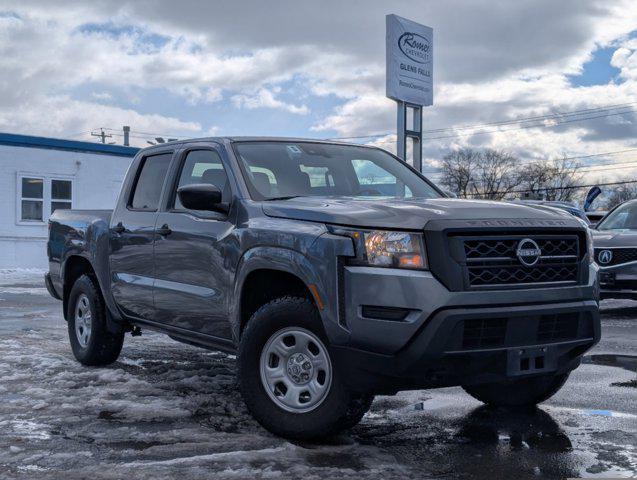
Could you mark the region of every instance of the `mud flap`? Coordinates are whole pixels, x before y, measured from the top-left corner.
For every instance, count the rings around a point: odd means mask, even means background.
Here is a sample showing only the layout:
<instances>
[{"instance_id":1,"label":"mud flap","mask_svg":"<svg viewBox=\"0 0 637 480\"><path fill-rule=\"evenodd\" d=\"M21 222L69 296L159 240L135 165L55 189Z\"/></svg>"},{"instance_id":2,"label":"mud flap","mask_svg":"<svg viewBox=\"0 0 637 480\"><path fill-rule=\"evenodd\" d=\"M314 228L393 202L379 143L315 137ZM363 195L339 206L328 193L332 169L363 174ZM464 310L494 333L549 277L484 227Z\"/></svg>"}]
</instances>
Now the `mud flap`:
<instances>
[{"instance_id":1,"label":"mud flap","mask_svg":"<svg viewBox=\"0 0 637 480\"><path fill-rule=\"evenodd\" d=\"M546 346L542 347L520 347L507 350L507 375L513 377L534 374L551 372L557 370L557 350L555 347Z\"/></svg>"}]
</instances>

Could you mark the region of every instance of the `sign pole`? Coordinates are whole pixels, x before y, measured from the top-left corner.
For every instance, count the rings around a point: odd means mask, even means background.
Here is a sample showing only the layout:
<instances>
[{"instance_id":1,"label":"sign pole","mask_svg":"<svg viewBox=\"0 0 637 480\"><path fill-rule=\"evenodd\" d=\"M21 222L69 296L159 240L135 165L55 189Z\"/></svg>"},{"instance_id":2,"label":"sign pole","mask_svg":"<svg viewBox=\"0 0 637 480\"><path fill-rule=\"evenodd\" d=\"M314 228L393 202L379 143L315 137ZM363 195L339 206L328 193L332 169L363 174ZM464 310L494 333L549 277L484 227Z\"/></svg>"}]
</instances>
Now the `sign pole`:
<instances>
[{"instance_id":1,"label":"sign pole","mask_svg":"<svg viewBox=\"0 0 637 480\"><path fill-rule=\"evenodd\" d=\"M398 100L397 101L397 156L404 161L406 161L406 112L407 111L405 102Z\"/></svg>"},{"instance_id":2,"label":"sign pole","mask_svg":"<svg viewBox=\"0 0 637 480\"><path fill-rule=\"evenodd\" d=\"M422 172L422 108L420 105L410 104L397 99L397 156L408 163L407 152L407 140L409 137L412 141L412 154L413 162L412 166L420 172ZM412 111L412 124L408 126L408 112Z\"/></svg>"},{"instance_id":3,"label":"sign pole","mask_svg":"<svg viewBox=\"0 0 637 480\"><path fill-rule=\"evenodd\" d=\"M392 14L386 16L386 95L397 102L397 156L407 162L407 140L411 138L413 146L412 156L414 168L422 172L422 107L433 105L433 30L429 27Z\"/></svg>"}]
</instances>

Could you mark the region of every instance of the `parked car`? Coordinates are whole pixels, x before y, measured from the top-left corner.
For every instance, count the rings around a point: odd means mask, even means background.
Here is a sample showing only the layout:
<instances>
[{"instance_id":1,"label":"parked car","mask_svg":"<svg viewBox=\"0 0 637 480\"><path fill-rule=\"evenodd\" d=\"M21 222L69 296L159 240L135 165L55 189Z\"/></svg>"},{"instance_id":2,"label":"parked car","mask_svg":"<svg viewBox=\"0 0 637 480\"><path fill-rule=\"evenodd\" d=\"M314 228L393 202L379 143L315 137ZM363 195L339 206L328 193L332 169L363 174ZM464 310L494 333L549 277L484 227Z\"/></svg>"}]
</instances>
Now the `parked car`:
<instances>
[{"instance_id":1,"label":"parked car","mask_svg":"<svg viewBox=\"0 0 637 480\"><path fill-rule=\"evenodd\" d=\"M637 200L632 200L619 205L609 212L597 226L593 235L594 240L595 258L600 267L600 285L602 298L632 298L637 299Z\"/></svg>"},{"instance_id":2,"label":"parked car","mask_svg":"<svg viewBox=\"0 0 637 480\"><path fill-rule=\"evenodd\" d=\"M519 200L520 203L539 205L547 206L563 210L580 219L587 225L591 223L586 213L581 209L567 202L556 201L536 200Z\"/></svg>"},{"instance_id":3,"label":"parked car","mask_svg":"<svg viewBox=\"0 0 637 480\"><path fill-rule=\"evenodd\" d=\"M593 226L594 226L609 212L605 211L599 211L595 210L597 211L588 211L585 213L592 227Z\"/></svg>"},{"instance_id":4,"label":"parked car","mask_svg":"<svg viewBox=\"0 0 637 480\"><path fill-rule=\"evenodd\" d=\"M585 352L600 339L596 269L589 232L576 218L554 209L496 202L450 199L418 172L385 150L364 146L294 139L216 138L162 144L141 151L131 164L114 211L57 210L50 219L48 290L62 301L73 355L84 365L107 365L118 358L127 330L137 334L140 328L158 329L178 341L237 354L239 386L248 409L261 424L274 433L291 438L316 438L354 426L370 407L374 394L393 394L401 390L461 385L470 395L488 404L511 406L532 405L544 401L560 389Z\"/></svg>"}]
</instances>

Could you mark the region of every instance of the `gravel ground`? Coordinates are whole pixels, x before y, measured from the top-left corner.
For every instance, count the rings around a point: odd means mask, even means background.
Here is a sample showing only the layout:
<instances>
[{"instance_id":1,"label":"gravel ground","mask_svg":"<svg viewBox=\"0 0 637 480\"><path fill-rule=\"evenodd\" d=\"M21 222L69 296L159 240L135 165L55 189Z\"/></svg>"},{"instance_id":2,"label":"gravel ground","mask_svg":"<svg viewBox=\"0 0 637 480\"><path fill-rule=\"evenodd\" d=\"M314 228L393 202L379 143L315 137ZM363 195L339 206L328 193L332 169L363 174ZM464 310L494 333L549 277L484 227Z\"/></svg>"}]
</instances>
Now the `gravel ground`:
<instances>
[{"instance_id":1,"label":"gravel ground","mask_svg":"<svg viewBox=\"0 0 637 480\"><path fill-rule=\"evenodd\" d=\"M392 397L379 397L358 427L323 444L294 444L266 433L248 414L235 387L235 358L176 343L167 337L145 331L143 337L127 337L121 358L109 368L85 368L73 359L58 302L49 297L41 281L41 271L0 271L0 478L134 479L265 478L492 478L637 477L637 378L634 370L637 352L637 302L604 302L603 339L558 394L535 411L513 414L485 407L456 388L402 393Z\"/></svg>"}]
</instances>

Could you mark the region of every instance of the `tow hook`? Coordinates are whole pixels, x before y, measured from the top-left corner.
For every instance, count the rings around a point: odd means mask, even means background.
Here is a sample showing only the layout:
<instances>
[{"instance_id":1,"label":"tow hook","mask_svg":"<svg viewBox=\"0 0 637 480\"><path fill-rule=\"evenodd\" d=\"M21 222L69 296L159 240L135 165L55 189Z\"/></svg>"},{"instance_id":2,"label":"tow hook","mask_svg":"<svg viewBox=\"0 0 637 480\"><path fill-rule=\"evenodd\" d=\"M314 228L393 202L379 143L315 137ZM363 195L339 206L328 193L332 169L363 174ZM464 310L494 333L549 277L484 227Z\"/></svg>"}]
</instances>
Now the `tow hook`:
<instances>
[{"instance_id":1,"label":"tow hook","mask_svg":"<svg viewBox=\"0 0 637 480\"><path fill-rule=\"evenodd\" d=\"M138 326L133 326L131 330L131 336L135 337L136 336L140 336L142 335L142 331L140 327Z\"/></svg>"}]
</instances>

